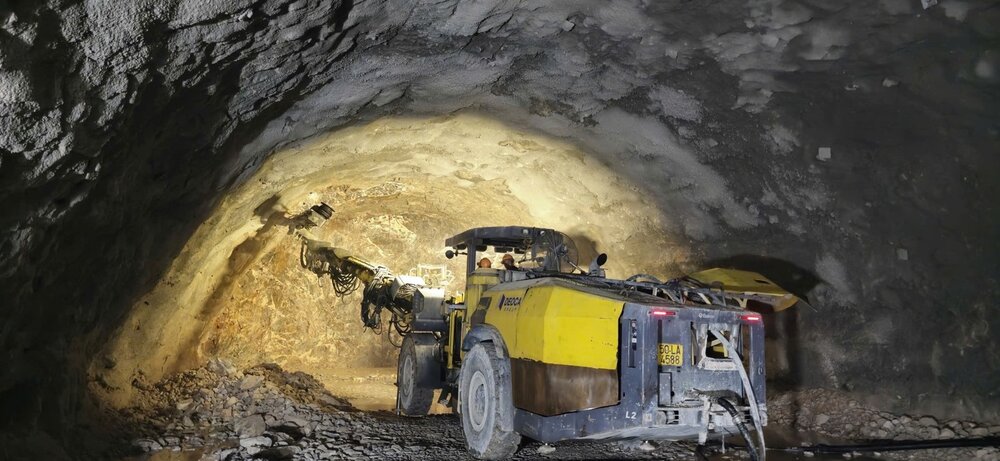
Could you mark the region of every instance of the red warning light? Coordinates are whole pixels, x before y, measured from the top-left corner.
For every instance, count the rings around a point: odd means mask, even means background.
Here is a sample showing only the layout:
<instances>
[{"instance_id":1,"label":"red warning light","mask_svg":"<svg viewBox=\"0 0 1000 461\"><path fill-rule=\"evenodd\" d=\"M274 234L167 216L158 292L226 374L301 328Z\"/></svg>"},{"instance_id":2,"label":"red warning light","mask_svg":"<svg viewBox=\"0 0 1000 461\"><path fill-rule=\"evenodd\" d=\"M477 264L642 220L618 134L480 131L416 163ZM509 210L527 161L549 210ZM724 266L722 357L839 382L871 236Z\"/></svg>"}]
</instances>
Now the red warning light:
<instances>
[{"instance_id":1,"label":"red warning light","mask_svg":"<svg viewBox=\"0 0 1000 461\"><path fill-rule=\"evenodd\" d=\"M762 318L760 314L753 313L751 314L745 314L741 315L740 319L745 322L752 323L761 322Z\"/></svg>"}]
</instances>

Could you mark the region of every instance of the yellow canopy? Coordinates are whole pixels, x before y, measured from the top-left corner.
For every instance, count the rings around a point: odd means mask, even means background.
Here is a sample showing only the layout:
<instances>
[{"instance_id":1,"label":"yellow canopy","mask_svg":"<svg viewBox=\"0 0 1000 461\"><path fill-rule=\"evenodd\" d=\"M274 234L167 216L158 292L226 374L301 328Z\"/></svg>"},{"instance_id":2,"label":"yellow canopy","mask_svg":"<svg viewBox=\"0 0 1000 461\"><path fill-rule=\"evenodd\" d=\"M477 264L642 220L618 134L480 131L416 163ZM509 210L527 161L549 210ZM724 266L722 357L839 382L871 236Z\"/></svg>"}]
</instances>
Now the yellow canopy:
<instances>
[{"instance_id":1,"label":"yellow canopy","mask_svg":"<svg viewBox=\"0 0 1000 461\"><path fill-rule=\"evenodd\" d=\"M776 312L789 308L801 300L762 275L754 272L731 269L713 268L689 275L690 278L707 285L721 284L725 291L731 293L743 293L773 298L775 302L769 303Z\"/></svg>"}]
</instances>

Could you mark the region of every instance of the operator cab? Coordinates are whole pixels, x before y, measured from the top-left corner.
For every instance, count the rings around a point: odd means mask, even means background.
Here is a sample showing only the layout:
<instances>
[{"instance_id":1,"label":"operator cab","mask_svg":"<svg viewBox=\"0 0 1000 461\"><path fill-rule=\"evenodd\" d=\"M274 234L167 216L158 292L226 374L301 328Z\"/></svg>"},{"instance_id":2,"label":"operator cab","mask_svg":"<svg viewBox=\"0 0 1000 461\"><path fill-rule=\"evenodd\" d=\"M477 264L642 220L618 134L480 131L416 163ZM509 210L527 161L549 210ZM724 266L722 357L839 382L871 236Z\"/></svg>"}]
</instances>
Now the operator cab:
<instances>
[{"instance_id":1,"label":"operator cab","mask_svg":"<svg viewBox=\"0 0 1000 461\"><path fill-rule=\"evenodd\" d=\"M570 273L579 268L576 264L577 250L571 238L562 233L552 229L518 226L484 227L470 229L446 239L445 245L449 248L444 255L449 259L461 255L466 257L464 304L451 304L447 307L448 339L444 354L448 382L455 382L464 352L461 348L462 340L472 327L469 316L484 302L488 303L490 298L482 296L485 291L499 284L519 281L534 276L542 276L546 274ZM495 260L491 268L479 268L478 263L484 252L493 252ZM504 269L499 260L505 254L511 254L514 258L515 270Z\"/></svg>"},{"instance_id":2,"label":"operator cab","mask_svg":"<svg viewBox=\"0 0 1000 461\"><path fill-rule=\"evenodd\" d=\"M445 255L449 260L459 255L466 256L466 299L479 299L471 294L481 293L483 288L500 283L522 280L528 277L528 271L539 273L552 272L569 273L579 268L576 264L577 251L573 240L561 232L551 229L517 226L473 228L447 239L445 245L450 248ZM504 270L497 260L492 268L478 268L479 253L491 251L497 255L510 254L514 256L516 270Z\"/></svg>"},{"instance_id":3,"label":"operator cab","mask_svg":"<svg viewBox=\"0 0 1000 461\"><path fill-rule=\"evenodd\" d=\"M572 272L576 267L576 246L571 238L559 231L534 227L507 226L503 227L479 227L468 230L445 240L445 246L450 248L444 255L449 259L459 255L466 255L466 275L476 271L477 253L491 250L498 255L509 253L513 255L519 269L544 272Z\"/></svg>"}]
</instances>

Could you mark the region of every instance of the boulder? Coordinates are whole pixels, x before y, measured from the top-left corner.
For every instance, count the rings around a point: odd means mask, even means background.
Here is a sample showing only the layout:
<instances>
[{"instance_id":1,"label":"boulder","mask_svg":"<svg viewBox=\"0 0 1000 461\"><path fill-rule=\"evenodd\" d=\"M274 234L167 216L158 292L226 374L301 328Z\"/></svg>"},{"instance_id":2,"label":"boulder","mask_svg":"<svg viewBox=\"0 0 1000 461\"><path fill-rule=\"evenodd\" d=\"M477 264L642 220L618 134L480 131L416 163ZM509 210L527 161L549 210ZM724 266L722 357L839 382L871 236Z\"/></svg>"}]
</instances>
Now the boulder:
<instances>
[{"instance_id":1,"label":"boulder","mask_svg":"<svg viewBox=\"0 0 1000 461\"><path fill-rule=\"evenodd\" d=\"M266 425L263 416L259 414L255 414L237 420L234 424L234 431L241 437L254 437L263 434L266 429Z\"/></svg>"}]
</instances>

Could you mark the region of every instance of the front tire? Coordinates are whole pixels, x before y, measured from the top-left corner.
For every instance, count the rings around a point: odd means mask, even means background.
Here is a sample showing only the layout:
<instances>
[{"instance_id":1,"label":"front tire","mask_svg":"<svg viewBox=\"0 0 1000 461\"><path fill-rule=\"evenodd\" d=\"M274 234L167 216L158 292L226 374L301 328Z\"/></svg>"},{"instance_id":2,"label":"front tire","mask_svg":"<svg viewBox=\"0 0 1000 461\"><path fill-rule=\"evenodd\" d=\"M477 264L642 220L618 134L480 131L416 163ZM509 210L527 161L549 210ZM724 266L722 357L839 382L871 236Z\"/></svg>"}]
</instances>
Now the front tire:
<instances>
[{"instance_id":1,"label":"front tire","mask_svg":"<svg viewBox=\"0 0 1000 461\"><path fill-rule=\"evenodd\" d=\"M398 359L397 374L397 397L402 413L409 416L424 416L428 414L432 403L434 389L419 386L418 381L421 368L428 365L421 363L416 352L416 346L411 334L404 338Z\"/></svg>"},{"instance_id":2,"label":"front tire","mask_svg":"<svg viewBox=\"0 0 1000 461\"><path fill-rule=\"evenodd\" d=\"M472 455L479 459L494 460L510 458L515 453L520 442L520 435L513 430L514 405L512 400L510 367L509 360L498 358L495 344L484 342L475 345L466 356L461 369L459 383L459 394L462 425L468 449Z\"/></svg>"}]
</instances>

